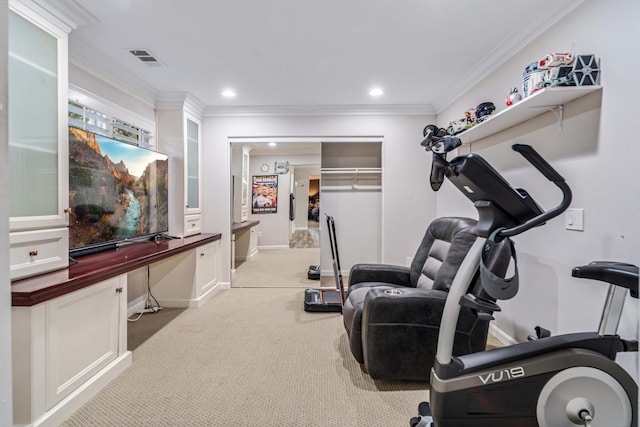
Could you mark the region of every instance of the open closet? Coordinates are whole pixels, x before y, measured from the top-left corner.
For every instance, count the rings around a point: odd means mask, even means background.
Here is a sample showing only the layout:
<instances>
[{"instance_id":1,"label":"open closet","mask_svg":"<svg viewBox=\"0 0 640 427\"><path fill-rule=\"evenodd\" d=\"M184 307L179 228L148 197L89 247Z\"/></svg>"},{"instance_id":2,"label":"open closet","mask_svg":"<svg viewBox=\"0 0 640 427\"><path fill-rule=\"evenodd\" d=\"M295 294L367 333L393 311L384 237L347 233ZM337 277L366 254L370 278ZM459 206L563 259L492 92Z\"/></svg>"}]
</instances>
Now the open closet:
<instances>
[{"instance_id":1,"label":"open closet","mask_svg":"<svg viewBox=\"0 0 640 427\"><path fill-rule=\"evenodd\" d=\"M336 235L338 242L342 272L346 275L353 264L360 263L377 263L382 261L382 199L383 195L382 178L382 138L359 140L355 142L338 140L322 143L321 152L321 178L322 212L334 217L336 225ZM323 245L321 254L323 274L331 274L331 255L329 246ZM327 237L327 231L323 229L323 240Z\"/></svg>"}]
</instances>

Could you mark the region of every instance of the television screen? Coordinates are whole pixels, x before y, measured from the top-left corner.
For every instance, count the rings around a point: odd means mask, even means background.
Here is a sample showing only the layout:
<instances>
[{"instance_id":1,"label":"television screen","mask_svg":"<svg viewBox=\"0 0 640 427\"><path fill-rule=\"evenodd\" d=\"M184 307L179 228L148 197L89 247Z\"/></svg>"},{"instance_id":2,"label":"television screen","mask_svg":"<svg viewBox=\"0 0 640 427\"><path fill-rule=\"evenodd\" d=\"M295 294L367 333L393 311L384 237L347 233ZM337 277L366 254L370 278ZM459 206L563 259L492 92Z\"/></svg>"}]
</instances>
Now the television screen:
<instances>
[{"instance_id":1,"label":"television screen","mask_svg":"<svg viewBox=\"0 0 640 427\"><path fill-rule=\"evenodd\" d=\"M98 249L123 240L155 235L168 231L168 156L163 154L79 129L69 127L69 201L70 205L69 245L71 253L81 254L83 250Z\"/></svg>"}]
</instances>

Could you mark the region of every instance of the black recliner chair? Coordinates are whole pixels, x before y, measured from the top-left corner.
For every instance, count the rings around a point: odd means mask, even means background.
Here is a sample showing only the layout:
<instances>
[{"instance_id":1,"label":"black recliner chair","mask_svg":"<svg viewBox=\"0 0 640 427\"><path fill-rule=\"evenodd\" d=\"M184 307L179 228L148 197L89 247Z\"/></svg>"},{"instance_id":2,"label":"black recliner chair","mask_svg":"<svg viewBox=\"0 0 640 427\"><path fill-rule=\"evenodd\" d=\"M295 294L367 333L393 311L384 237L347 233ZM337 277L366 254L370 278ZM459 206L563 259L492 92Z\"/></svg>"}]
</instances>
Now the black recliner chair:
<instances>
[{"instance_id":1,"label":"black recliner chair","mask_svg":"<svg viewBox=\"0 0 640 427\"><path fill-rule=\"evenodd\" d=\"M380 264L355 264L350 271L348 291L343 309L343 320L348 335L351 352L357 361L364 365L369 375L374 379L397 380L428 380L435 357L440 322L448 292L460 265L477 237L475 230L477 222L470 218L447 217L436 219L429 225L410 267ZM488 334L489 320L481 320L473 310L462 306L454 344L454 356L484 350ZM468 291L474 295L490 299L482 290L477 271ZM509 262L509 255L506 250L504 258L500 258L493 271L505 271Z\"/></svg>"}]
</instances>

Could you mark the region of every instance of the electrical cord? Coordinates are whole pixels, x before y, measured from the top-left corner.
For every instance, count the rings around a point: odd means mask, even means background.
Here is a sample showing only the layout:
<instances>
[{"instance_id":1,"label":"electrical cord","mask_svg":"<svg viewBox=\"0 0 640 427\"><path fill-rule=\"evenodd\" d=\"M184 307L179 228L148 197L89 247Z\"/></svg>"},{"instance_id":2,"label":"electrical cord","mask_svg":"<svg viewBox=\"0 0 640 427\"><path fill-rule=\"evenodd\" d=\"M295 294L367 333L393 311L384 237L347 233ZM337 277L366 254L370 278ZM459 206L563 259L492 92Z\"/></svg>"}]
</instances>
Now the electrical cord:
<instances>
[{"instance_id":1,"label":"electrical cord","mask_svg":"<svg viewBox=\"0 0 640 427\"><path fill-rule=\"evenodd\" d=\"M148 293L147 300L145 304L149 304L150 308L154 310L154 312L158 312L162 308L159 303L155 297L151 292L150 285L150 268L148 264L147 267L147 285ZM153 307L153 306L149 297L150 297L155 301L156 307Z\"/></svg>"},{"instance_id":2,"label":"electrical cord","mask_svg":"<svg viewBox=\"0 0 640 427\"><path fill-rule=\"evenodd\" d=\"M137 317L132 319L132 318L126 319L130 322L134 322L139 320L144 314L149 313L149 312L145 310L152 310L151 313L156 313L162 309L158 301L152 293L150 286L150 268L147 264L147 298L145 302L144 310L138 313ZM153 305L155 301L155 306Z\"/></svg>"}]
</instances>

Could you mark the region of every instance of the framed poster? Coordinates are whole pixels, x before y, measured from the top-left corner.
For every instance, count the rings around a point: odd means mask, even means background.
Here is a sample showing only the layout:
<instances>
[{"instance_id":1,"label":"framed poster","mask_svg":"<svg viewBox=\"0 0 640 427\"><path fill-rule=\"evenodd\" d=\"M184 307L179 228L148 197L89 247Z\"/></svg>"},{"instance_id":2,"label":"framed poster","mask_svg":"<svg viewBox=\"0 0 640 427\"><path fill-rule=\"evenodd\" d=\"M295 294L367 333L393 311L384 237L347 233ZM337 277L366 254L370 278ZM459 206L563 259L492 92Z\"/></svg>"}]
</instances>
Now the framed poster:
<instances>
[{"instance_id":1,"label":"framed poster","mask_svg":"<svg viewBox=\"0 0 640 427\"><path fill-rule=\"evenodd\" d=\"M277 201L278 179L278 175L265 175L261 176L252 176L252 214L275 213L277 212Z\"/></svg>"}]
</instances>

